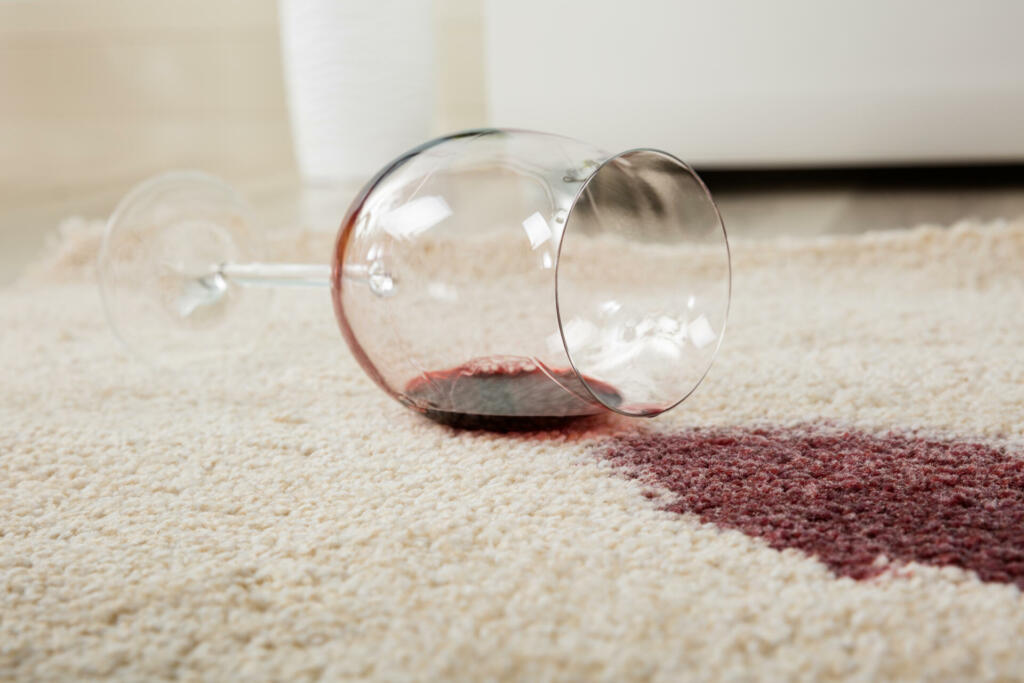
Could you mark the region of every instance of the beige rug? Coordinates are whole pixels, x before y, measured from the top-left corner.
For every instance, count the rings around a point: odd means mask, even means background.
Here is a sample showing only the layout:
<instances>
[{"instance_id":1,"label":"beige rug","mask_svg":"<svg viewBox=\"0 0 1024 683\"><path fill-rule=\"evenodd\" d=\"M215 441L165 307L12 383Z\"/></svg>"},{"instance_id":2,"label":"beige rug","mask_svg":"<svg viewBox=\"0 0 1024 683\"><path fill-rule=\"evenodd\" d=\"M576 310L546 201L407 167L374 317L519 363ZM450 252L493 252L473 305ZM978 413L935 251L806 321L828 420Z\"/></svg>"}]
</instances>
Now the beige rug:
<instances>
[{"instance_id":1,"label":"beige rug","mask_svg":"<svg viewBox=\"0 0 1024 683\"><path fill-rule=\"evenodd\" d=\"M304 292L278 302L277 315L252 356L155 375L119 351L106 327L90 269L95 250L95 226L68 223L66 240L17 287L0 292L0 356L4 365L0 412L0 678L26 680L119 679L274 680L935 680L1024 678L1024 547L1015 547L1018 467L1024 455L1024 222L932 228L812 241L735 244L734 306L725 344L709 379L685 405L656 421L595 420L555 435L508 435L450 431L406 411L375 388L346 353L326 296ZM789 498L778 510L760 487L755 506L728 493L757 481ZM908 516L911 483L937 500ZM865 548L892 548L887 557L850 558ZM931 469L900 469L927 451ZM323 249L323 240L310 236L301 249ZM707 476L692 464L709 453ZM763 460L784 447L795 456ZM808 500L823 501L819 510L801 511ZM933 483L907 482L924 470ZM719 460L736 467L716 475Z\"/></svg>"}]
</instances>

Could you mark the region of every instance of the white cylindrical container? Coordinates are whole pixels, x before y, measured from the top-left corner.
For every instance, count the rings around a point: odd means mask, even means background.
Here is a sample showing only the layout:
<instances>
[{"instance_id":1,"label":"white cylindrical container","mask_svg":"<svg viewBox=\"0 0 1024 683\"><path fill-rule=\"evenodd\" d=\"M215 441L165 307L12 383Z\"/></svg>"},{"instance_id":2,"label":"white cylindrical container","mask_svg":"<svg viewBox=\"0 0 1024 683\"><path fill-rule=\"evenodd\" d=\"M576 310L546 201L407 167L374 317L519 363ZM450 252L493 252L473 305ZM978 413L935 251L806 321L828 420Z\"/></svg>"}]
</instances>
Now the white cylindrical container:
<instances>
[{"instance_id":1,"label":"white cylindrical container","mask_svg":"<svg viewBox=\"0 0 1024 683\"><path fill-rule=\"evenodd\" d=\"M435 75L431 0L375 0L371 3L331 0L279 0L282 53L294 145L300 173L307 182L365 180L390 159L428 138L431 132Z\"/></svg>"}]
</instances>

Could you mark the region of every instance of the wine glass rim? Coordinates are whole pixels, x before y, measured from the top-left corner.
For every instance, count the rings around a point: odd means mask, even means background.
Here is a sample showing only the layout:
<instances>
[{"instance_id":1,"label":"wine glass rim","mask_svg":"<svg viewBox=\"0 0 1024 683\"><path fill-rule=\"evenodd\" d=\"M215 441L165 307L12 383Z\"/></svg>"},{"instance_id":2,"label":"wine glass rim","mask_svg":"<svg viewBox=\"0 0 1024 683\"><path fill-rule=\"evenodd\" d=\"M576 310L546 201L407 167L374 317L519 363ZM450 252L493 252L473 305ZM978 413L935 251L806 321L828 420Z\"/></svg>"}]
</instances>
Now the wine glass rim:
<instances>
[{"instance_id":1,"label":"wine glass rim","mask_svg":"<svg viewBox=\"0 0 1024 683\"><path fill-rule=\"evenodd\" d=\"M629 417L654 417L677 407L691 396L703 382L714 363L723 342L728 322L732 295L732 260L727 231L718 206L705 183L691 166L673 154L660 149L649 147L634 147L609 156L594 168L577 189L567 213L555 260L555 307L558 330L569 364L590 397L610 411ZM722 326L707 364L700 376L682 396L670 404L656 410L630 411L601 398L600 392L595 391L587 377L577 365L566 336L562 315L559 288L559 276L562 252L573 214L583 195L596 176L609 165L628 156L637 154L654 154L672 162L695 180L705 200L713 211L723 242L726 260L726 296Z\"/></svg>"}]
</instances>

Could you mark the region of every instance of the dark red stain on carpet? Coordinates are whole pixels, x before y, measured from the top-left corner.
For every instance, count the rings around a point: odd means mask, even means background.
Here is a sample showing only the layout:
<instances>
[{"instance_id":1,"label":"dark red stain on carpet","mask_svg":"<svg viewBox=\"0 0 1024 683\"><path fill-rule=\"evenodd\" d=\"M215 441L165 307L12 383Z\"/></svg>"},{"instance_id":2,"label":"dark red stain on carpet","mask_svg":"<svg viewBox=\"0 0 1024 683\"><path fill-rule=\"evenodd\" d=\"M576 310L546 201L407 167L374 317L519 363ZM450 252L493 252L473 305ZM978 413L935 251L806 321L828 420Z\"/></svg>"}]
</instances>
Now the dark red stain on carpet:
<instances>
[{"instance_id":1,"label":"dark red stain on carpet","mask_svg":"<svg viewBox=\"0 0 1024 683\"><path fill-rule=\"evenodd\" d=\"M976 572L982 580L1015 584L1024 591L1024 454L984 444L898 435L877 436L850 431L834 431L804 427L788 429L697 429L670 435L628 436L611 441L605 455L635 477L669 490L674 497L665 510L697 514L702 521L764 539L774 549L794 548L815 556L839 575L860 579L876 576L887 569L880 556L895 564L913 562L938 566L952 565Z\"/></svg>"}]
</instances>

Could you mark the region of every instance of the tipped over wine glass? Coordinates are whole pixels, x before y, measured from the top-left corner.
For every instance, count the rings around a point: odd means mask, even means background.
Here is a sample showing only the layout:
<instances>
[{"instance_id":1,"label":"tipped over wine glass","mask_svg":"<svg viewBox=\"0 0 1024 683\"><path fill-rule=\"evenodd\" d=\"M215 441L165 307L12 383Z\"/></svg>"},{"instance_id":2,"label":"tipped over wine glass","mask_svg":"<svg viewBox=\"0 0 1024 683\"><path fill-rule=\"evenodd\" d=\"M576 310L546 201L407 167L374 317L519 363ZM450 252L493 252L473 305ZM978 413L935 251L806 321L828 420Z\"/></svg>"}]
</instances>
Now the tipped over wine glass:
<instances>
[{"instance_id":1,"label":"tipped over wine glass","mask_svg":"<svg viewBox=\"0 0 1024 683\"><path fill-rule=\"evenodd\" d=\"M107 223L98 265L104 308L117 337L134 353L156 366L186 351L225 353L224 333L240 316L261 314L245 300L253 288L275 286L328 287L341 333L365 373L390 396L431 419L456 427L506 430L554 427L576 417L612 412L635 417L655 416L683 402L703 380L720 345L728 313L731 288L730 254L722 219L707 188L691 168L667 152L643 148L612 154L560 135L485 128L431 140L391 161L359 192L342 221L333 251L322 264L273 263L261 254L249 207L235 191L214 177L194 172L172 172L141 183L122 200Z\"/></svg>"}]
</instances>

